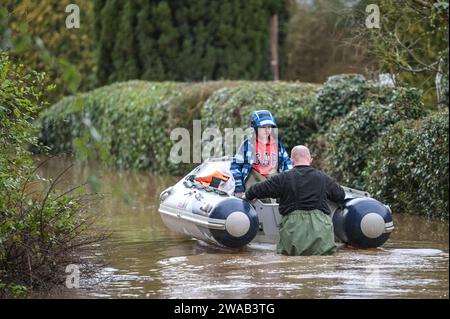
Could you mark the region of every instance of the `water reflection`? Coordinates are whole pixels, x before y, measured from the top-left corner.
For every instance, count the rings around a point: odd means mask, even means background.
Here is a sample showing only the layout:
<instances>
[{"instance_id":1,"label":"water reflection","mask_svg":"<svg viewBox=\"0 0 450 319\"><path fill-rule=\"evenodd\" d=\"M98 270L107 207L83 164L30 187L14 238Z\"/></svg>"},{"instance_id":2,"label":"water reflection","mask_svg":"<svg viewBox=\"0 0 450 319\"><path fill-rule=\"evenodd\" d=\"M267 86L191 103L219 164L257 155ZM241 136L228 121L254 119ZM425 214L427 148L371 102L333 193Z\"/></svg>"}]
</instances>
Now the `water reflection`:
<instances>
[{"instance_id":1,"label":"water reflection","mask_svg":"<svg viewBox=\"0 0 450 319\"><path fill-rule=\"evenodd\" d=\"M333 256L293 257L277 255L271 251L242 250L235 252L215 248L174 234L165 227L157 211L158 195L162 190L176 182L177 178L156 176L135 172L118 172L93 165L77 165L65 177L60 187L64 189L85 182L93 173L101 185L101 192L109 193L94 211L99 217L99 226L113 231L112 238L101 248L109 265L99 276L100 283L92 287L88 284L75 293L76 297L113 298L332 298L448 298L448 222L435 221L415 216L394 216L396 228L388 243L381 249L365 250L343 249ZM41 168L41 176L53 177L68 164L69 160L57 159L49 162Z\"/></svg>"}]
</instances>

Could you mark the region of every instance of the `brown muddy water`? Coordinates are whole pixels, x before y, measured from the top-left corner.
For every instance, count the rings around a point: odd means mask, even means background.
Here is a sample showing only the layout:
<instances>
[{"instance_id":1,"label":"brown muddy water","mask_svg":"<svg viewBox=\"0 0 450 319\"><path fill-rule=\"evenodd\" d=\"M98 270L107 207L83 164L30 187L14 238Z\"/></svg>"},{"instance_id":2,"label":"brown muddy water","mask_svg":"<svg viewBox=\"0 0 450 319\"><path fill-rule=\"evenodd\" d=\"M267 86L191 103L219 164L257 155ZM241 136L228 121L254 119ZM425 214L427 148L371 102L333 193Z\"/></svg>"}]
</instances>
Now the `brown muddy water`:
<instances>
[{"instance_id":1,"label":"brown muddy water","mask_svg":"<svg viewBox=\"0 0 450 319\"><path fill-rule=\"evenodd\" d=\"M121 172L92 165L76 164L64 177L59 185L60 189L68 189L89 180L101 188L101 192L110 193L96 207L94 213L98 215L98 225L113 234L108 241L98 247L98 255L87 257L102 258L107 264L102 270L95 282L82 280L81 287L52 295L51 298L301 298L449 298L449 243L448 222L431 220L421 217L394 214L395 229L390 239L382 248L369 250L342 249L332 256L292 257L279 255L271 251L228 251L201 244L195 240L183 238L167 229L158 214L159 193L178 180L173 177L154 176L141 172ZM48 161L39 171L40 175L49 178L54 177L70 164L71 160L58 158Z\"/></svg>"}]
</instances>

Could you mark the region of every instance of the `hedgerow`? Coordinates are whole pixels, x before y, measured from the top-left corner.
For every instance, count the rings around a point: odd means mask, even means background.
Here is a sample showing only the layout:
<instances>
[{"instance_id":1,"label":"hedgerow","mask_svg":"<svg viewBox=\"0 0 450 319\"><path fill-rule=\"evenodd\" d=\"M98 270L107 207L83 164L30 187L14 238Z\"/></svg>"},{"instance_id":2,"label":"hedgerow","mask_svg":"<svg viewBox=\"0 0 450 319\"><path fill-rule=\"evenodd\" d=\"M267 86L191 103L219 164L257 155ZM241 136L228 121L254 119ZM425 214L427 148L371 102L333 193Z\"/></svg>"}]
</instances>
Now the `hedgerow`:
<instances>
[{"instance_id":1,"label":"hedgerow","mask_svg":"<svg viewBox=\"0 0 450 319\"><path fill-rule=\"evenodd\" d=\"M364 188L364 183L361 173L365 169L368 157L371 152L371 148L390 126L402 120L413 119L418 119L426 114L423 104L420 99L420 91L413 89L398 88L393 91L388 104L382 104L372 101L364 103L332 126L326 135L325 160L325 167L338 181L352 187L359 188Z\"/></svg>"},{"instance_id":2,"label":"hedgerow","mask_svg":"<svg viewBox=\"0 0 450 319\"><path fill-rule=\"evenodd\" d=\"M120 168L145 168L156 169L167 162L166 154L168 129L165 125L168 115L162 102L170 96L174 96L182 85L171 82L161 83L155 83L140 81L133 81L129 82L119 83L97 89L91 92L70 97L64 98L43 113L40 119L40 140L54 152L69 152L74 150L87 157L99 156L103 160L111 162ZM85 152L90 152L94 148L98 154L83 154Z\"/></svg>"},{"instance_id":3,"label":"hedgerow","mask_svg":"<svg viewBox=\"0 0 450 319\"><path fill-rule=\"evenodd\" d=\"M366 101L371 101L383 104L387 103L392 96L394 90L390 87L382 86L373 81L367 80L361 74L341 74L330 77L319 90L317 96L317 103L315 107L315 112L316 120L318 124L320 133L326 132L333 123L346 115L355 109L359 107Z\"/></svg>"},{"instance_id":4,"label":"hedgerow","mask_svg":"<svg viewBox=\"0 0 450 319\"><path fill-rule=\"evenodd\" d=\"M281 133L286 143L290 145L304 141L315 129L312 106L314 105L316 86L297 83L230 82L179 83L169 82L159 83L140 81L131 81L110 85L87 93L65 98L44 112L40 119L40 141L55 153L76 151L81 157L95 158L110 162L118 168L147 169L156 173L181 174L193 166L174 164L170 161L170 152L175 142L170 139L170 134L173 129L179 127L188 129L192 136L192 120L202 120L202 128L212 127L227 128L248 127L250 123L250 116L253 111L262 108L271 110L277 118Z\"/></svg>"},{"instance_id":5,"label":"hedgerow","mask_svg":"<svg viewBox=\"0 0 450 319\"><path fill-rule=\"evenodd\" d=\"M304 143L309 136L318 129L314 120L314 106L316 102L316 94L318 86L310 84L298 83L287 83L283 82L275 83L255 82L229 88L225 88L215 92L205 104L202 111L202 124L204 123L206 127L216 127L222 130L226 128L246 128L250 127L251 114L256 110L266 109L270 111L276 119L279 130L279 134L286 146L290 148L298 144Z\"/></svg>"},{"instance_id":6,"label":"hedgerow","mask_svg":"<svg viewBox=\"0 0 450 319\"><path fill-rule=\"evenodd\" d=\"M449 193L449 151L448 147L449 137L449 114L447 110L430 115L420 120L402 121L392 126L374 146L366 167L363 173L365 184L373 195L388 203L395 212L423 215L429 217L436 217L448 219L449 213L448 197Z\"/></svg>"}]
</instances>

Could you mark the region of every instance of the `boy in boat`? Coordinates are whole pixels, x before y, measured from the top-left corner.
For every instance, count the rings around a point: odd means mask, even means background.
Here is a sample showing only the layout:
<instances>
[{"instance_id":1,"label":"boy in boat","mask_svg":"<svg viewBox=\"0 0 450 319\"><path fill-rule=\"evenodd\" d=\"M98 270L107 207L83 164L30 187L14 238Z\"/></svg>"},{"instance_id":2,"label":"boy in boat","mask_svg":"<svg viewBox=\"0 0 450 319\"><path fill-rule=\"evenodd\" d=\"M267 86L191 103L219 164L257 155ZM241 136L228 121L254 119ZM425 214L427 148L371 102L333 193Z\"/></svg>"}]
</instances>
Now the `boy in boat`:
<instances>
[{"instance_id":1,"label":"boy in boat","mask_svg":"<svg viewBox=\"0 0 450 319\"><path fill-rule=\"evenodd\" d=\"M345 191L333 179L322 172L311 167L312 159L308 147L299 145L292 149L291 158L294 166L292 170L275 175L264 181L253 185L246 191L245 196L249 201L258 198L280 198L279 211L283 217L279 228L280 238L277 247L277 253L288 255L328 255L334 253L336 247L334 239L334 231L327 200L342 204L345 198Z\"/></svg>"},{"instance_id":2,"label":"boy in boat","mask_svg":"<svg viewBox=\"0 0 450 319\"><path fill-rule=\"evenodd\" d=\"M230 169L235 180L235 196L242 197L246 188L275 174L289 170L293 167L286 151L277 135L277 126L274 118L270 112L266 110L260 110L254 112L251 119L251 127L255 130L252 138L244 140L233 159Z\"/></svg>"}]
</instances>

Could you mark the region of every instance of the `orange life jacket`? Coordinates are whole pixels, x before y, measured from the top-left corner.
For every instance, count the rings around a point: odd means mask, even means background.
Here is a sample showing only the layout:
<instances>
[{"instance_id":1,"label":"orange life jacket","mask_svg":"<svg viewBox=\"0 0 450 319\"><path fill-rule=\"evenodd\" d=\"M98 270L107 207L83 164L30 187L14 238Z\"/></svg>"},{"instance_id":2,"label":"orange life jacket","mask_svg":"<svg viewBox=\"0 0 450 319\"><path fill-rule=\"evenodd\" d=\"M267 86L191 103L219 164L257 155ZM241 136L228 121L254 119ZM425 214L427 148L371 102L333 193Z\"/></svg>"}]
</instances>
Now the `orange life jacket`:
<instances>
[{"instance_id":1,"label":"orange life jacket","mask_svg":"<svg viewBox=\"0 0 450 319\"><path fill-rule=\"evenodd\" d=\"M219 186L222 181L224 182L228 181L230 177L221 173L220 171L216 171L211 174L207 176L202 177L198 177L195 179L203 184L203 185L218 188Z\"/></svg>"}]
</instances>

